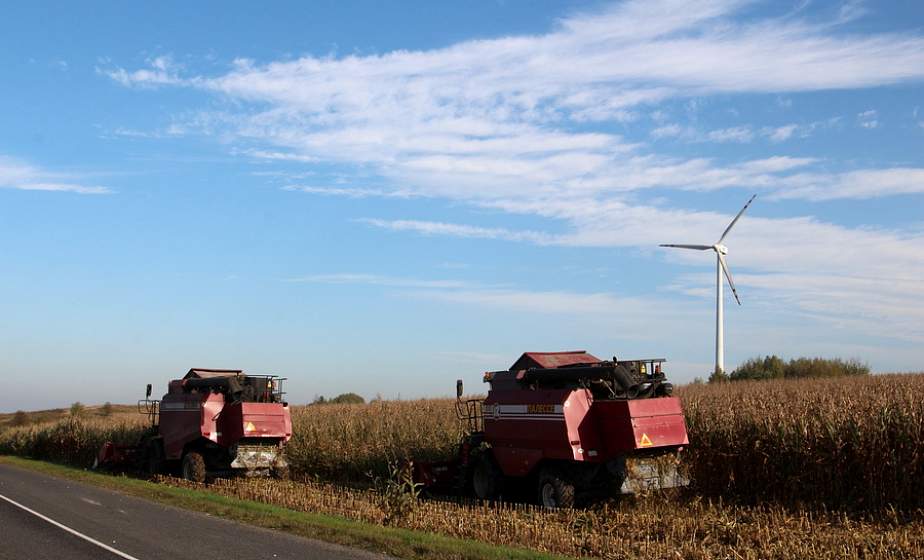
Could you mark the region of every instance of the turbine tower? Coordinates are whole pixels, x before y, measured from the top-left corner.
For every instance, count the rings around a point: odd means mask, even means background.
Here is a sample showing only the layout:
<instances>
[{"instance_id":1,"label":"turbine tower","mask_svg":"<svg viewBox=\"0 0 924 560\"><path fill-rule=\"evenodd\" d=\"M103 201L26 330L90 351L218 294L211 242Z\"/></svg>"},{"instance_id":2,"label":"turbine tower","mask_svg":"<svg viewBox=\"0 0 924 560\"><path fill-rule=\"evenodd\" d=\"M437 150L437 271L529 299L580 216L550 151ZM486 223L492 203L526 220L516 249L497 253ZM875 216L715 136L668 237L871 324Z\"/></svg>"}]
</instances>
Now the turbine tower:
<instances>
[{"instance_id":1,"label":"turbine tower","mask_svg":"<svg viewBox=\"0 0 924 560\"><path fill-rule=\"evenodd\" d=\"M723 243L730 231L756 197L756 193L747 202L731 222L714 245L668 244L660 244L663 247L698 250L713 250L716 255L716 328L715 351L715 371L724 372L724 318L723 283L722 279L723 271L738 304L741 304L725 257L728 253L728 249Z\"/></svg>"}]
</instances>

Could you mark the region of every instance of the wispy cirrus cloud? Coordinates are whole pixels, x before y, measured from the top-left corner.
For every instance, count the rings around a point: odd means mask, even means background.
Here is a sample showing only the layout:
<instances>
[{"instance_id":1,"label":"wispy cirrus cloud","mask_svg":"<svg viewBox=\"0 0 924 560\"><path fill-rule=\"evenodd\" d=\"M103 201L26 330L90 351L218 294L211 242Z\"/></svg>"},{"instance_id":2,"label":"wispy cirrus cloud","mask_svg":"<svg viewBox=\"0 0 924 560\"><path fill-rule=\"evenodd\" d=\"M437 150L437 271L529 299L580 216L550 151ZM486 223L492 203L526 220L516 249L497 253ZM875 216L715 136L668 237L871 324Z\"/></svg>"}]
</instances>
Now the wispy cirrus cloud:
<instances>
[{"instance_id":1,"label":"wispy cirrus cloud","mask_svg":"<svg viewBox=\"0 0 924 560\"><path fill-rule=\"evenodd\" d=\"M880 122L878 118L878 111L871 109L857 114L857 121L860 126L867 129L874 129L880 127Z\"/></svg>"},{"instance_id":2,"label":"wispy cirrus cloud","mask_svg":"<svg viewBox=\"0 0 924 560\"><path fill-rule=\"evenodd\" d=\"M565 17L548 33L462 42L439 49L342 56L310 56L264 63L239 58L228 71L213 76L188 74L164 61L134 72L118 68L103 71L121 85L190 87L228 101L226 110L201 113L184 128L231 142L246 157L300 164L332 163L374 174L381 187L289 185L290 189L317 195L359 198L396 196L442 198L505 213L544 217L563 225L564 234L425 219L363 219L364 225L393 231L551 245L648 248L659 242L712 242L731 216L643 201L648 191L747 189L778 199L861 199L923 192L920 168L909 165L869 165L858 169L843 162L782 152L770 157L732 158L664 153L657 139L676 138L697 142L753 144L760 137L774 146L811 133L825 125L795 123L791 114L774 127L740 124L721 128L672 123L660 106L673 100L695 113L701 99L714 95L764 94L777 100L777 110L792 108L790 94L914 83L924 81L924 38L914 33L850 32L841 25L864 15L855 5L819 22L795 13L772 17L754 15L751 2L728 0L623 2L601 11ZM807 216L763 218L752 216L735 232L733 264L754 275L782 275L795 286L799 277L818 278L844 288L837 293L849 300L869 297L869 284L837 282L856 275L858 263L875 279L924 274L924 238L919 230L844 227ZM648 113L657 126L642 142L617 132ZM899 284L896 297L905 302L919 301L918 292ZM877 299L888 316L914 317ZM696 265L694 255L665 257ZM765 287L783 299L788 290ZM877 115L866 115L859 123L872 123ZM837 306L835 298L826 300L829 310ZM496 296L478 291L482 301Z\"/></svg>"},{"instance_id":3,"label":"wispy cirrus cloud","mask_svg":"<svg viewBox=\"0 0 924 560\"><path fill-rule=\"evenodd\" d=\"M336 187L320 186L298 185L285 185L283 190L300 192L317 195L342 197L355 199L374 198L410 198L418 195L414 192L391 189L355 187Z\"/></svg>"},{"instance_id":4,"label":"wispy cirrus cloud","mask_svg":"<svg viewBox=\"0 0 924 560\"><path fill-rule=\"evenodd\" d=\"M440 222L415 220L386 220L370 218L364 218L356 221L375 227L395 231L413 232L425 235L443 235L455 237L482 239L492 239L512 241L523 241L541 244L556 244L557 237L549 234L534 231L514 230L503 228L489 228L460 224Z\"/></svg>"},{"instance_id":5,"label":"wispy cirrus cloud","mask_svg":"<svg viewBox=\"0 0 924 560\"><path fill-rule=\"evenodd\" d=\"M45 170L11 157L0 155L0 188L5 188L21 190L59 192L70 192L80 194L108 194L114 192L108 187L78 183L66 180L72 178L65 174Z\"/></svg>"},{"instance_id":6,"label":"wispy cirrus cloud","mask_svg":"<svg viewBox=\"0 0 924 560\"><path fill-rule=\"evenodd\" d=\"M473 200L538 192L617 194L633 188L618 178L621 170L644 161L655 175L666 159L612 133L578 130L583 123L633 121L640 108L652 107L666 100L720 93L793 92L880 86L924 79L924 38L900 33L859 34L842 31L838 26L863 14L854 8L827 21L814 22L791 17L756 19L735 17L750 10L751 2L727 0L624 2L604 10L567 17L546 34L462 42L445 48L423 51L397 51L369 56L312 57L262 64L239 58L229 72L216 76L186 75L166 57L158 57L142 70L109 69L101 71L122 85L177 86L197 88L235 100L231 113L189 125L242 142L264 145L250 152L251 156L298 161L331 161L374 167L386 178L421 193ZM716 142L749 142L762 133L743 125L704 132L703 138ZM793 136L798 130L783 124L767 136L779 142ZM712 161L709 173L728 175L725 163ZM684 134L667 124L653 134Z\"/></svg>"},{"instance_id":7,"label":"wispy cirrus cloud","mask_svg":"<svg viewBox=\"0 0 924 560\"><path fill-rule=\"evenodd\" d=\"M148 60L149 67L131 71L120 68L108 68L104 66L97 66L96 71L127 87L139 86L146 87L169 85L182 85L192 83L196 79L181 78L179 73L183 68L175 63L170 56L162 55Z\"/></svg>"},{"instance_id":8,"label":"wispy cirrus cloud","mask_svg":"<svg viewBox=\"0 0 924 560\"><path fill-rule=\"evenodd\" d=\"M914 279L924 275L924 233L848 228L806 217L779 219L762 218L751 215L739 224L727 242L732 249L729 258L734 270L741 269L748 273L735 276L740 289L746 293L748 287L760 291L762 301L775 301L812 316L827 316L829 322L851 325L856 330L904 339L924 340L924 330L918 307L908 303L924 297L923 285ZM600 207L575 200L569 207L545 205L538 200L533 208L522 208L520 203L512 204L508 211L534 212L575 223L573 231L555 235L532 232L524 236L505 230L492 234L491 239L579 247L638 247L653 251L657 243L713 243L733 216L710 212L696 212L612 202ZM394 221L366 220L372 226L478 239L489 237L473 226L405 220ZM714 267L714 260L696 252L663 251L664 258L706 268ZM692 288L711 297L715 276L710 273L697 278Z\"/></svg>"},{"instance_id":9,"label":"wispy cirrus cloud","mask_svg":"<svg viewBox=\"0 0 924 560\"><path fill-rule=\"evenodd\" d=\"M419 279L362 273L328 273L303 276L285 279L286 282L297 283L344 284L350 284L371 285L396 288L434 289L455 289L468 287L467 283L454 280L423 280Z\"/></svg>"}]
</instances>

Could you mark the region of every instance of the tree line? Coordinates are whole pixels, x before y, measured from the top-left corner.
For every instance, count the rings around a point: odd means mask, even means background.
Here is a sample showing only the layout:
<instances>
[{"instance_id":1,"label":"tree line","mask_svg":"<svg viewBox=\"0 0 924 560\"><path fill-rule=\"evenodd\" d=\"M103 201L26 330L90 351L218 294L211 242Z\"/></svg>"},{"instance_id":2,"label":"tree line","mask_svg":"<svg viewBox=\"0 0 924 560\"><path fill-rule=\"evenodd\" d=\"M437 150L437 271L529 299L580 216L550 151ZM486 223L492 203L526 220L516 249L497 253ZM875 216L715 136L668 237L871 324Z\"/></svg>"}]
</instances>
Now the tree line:
<instances>
[{"instance_id":1,"label":"tree line","mask_svg":"<svg viewBox=\"0 0 924 560\"><path fill-rule=\"evenodd\" d=\"M856 359L845 360L838 358L829 359L817 357L811 358L803 357L791 359L787 361L775 355L770 355L763 357L755 357L744 362L729 374L718 370L709 377L709 383L732 381L780 379L848 377L870 375L870 369L868 365Z\"/></svg>"}]
</instances>

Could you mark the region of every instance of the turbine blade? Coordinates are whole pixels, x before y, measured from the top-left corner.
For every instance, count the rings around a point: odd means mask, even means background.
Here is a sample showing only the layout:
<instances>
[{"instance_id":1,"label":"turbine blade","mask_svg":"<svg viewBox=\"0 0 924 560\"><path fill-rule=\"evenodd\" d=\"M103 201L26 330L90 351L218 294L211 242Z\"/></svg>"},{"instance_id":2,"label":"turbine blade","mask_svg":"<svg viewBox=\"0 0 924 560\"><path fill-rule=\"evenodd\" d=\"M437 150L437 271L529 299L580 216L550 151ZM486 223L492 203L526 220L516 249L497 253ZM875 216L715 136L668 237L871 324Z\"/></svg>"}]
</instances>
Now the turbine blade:
<instances>
[{"instance_id":1,"label":"turbine blade","mask_svg":"<svg viewBox=\"0 0 924 560\"><path fill-rule=\"evenodd\" d=\"M678 248L698 250L709 250L714 248L708 245L702 245L680 244L661 244L660 247Z\"/></svg>"},{"instance_id":2,"label":"turbine blade","mask_svg":"<svg viewBox=\"0 0 924 560\"><path fill-rule=\"evenodd\" d=\"M751 197L725 230L717 243L717 244L721 244L732 228L740 218L752 202L756 197L756 194Z\"/></svg>"},{"instance_id":3,"label":"turbine blade","mask_svg":"<svg viewBox=\"0 0 924 560\"><path fill-rule=\"evenodd\" d=\"M735 298L738 304L741 305L741 302L738 295L731 274L730 269L723 254L717 252L718 258L727 280Z\"/></svg>"}]
</instances>

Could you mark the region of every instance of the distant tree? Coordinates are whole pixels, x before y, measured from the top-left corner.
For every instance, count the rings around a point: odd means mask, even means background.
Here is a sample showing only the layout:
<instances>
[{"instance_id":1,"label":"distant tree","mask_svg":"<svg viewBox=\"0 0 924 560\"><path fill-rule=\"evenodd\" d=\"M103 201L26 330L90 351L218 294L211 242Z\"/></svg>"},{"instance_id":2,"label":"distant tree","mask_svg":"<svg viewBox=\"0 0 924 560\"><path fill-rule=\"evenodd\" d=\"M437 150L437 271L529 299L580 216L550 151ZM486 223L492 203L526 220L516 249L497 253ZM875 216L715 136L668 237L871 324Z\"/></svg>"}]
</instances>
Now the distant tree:
<instances>
[{"instance_id":1,"label":"distant tree","mask_svg":"<svg viewBox=\"0 0 924 560\"><path fill-rule=\"evenodd\" d=\"M692 380L691 384L694 385L703 385L705 382L703 378L698 376Z\"/></svg>"},{"instance_id":2,"label":"distant tree","mask_svg":"<svg viewBox=\"0 0 924 560\"><path fill-rule=\"evenodd\" d=\"M17 410L14 414L10 422L10 426L23 426L29 423L29 415L25 412L21 410Z\"/></svg>"},{"instance_id":3,"label":"distant tree","mask_svg":"<svg viewBox=\"0 0 924 560\"><path fill-rule=\"evenodd\" d=\"M785 376L789 378L809 378L867 375L871 372L868 366L855 359L845 361L840 359L806 358L792 359L787 365Z\"/></svg>"},{"instance_id":4,"label":"distant tree","mask_svg":"<svg viewBox=\"0 0 924 560\"><path fill-rule=\"evenodd\" d=\"M110 416L113 412L113 405L107 401L102 406L100 410L101 415L106 417Z\"/></svg>"},{"instance_id":5,"label":"distant tree","mask_svg":"<svg viewBox=\"0 0 924 560\"><path fill-rule=\"evenodd\" d=\"M364 404L365 402L363 397L355 393L346 393L336 396L328 402L335 404Z\"/></svg>"},{"instance_id":6,"label":"distant tree","mask_svg":"<svg viewBox=\"0 0 924 560\"><path fill-rule=\"evenodd\" d=\"M323 396L316 396L312 404L322 405L325 404L364 404L365 402L363 397L355 393L344 393L332 398L328 399Z\"/></svg>"},{"instance_id":7,"label":"distant tree","mask_svg":"<svg viewBox=\"0 0 924 560\"><path fill-rule=\"evenodd\" d=\"M735 381L748 379L752 380L781 378L785 376L786 363L776 355L752 358L746 361L733 371L730 375L730 380Z\"/></svg>"},{"instance_id":8,"label":"distant tree","mask_svg":"<svg viewBox=\"0 0 924 560\"><path fill-rule=\"evenodd\" d=\"M800 358L792 359L786 362L776 355L753 358L743 363L730 374L731 381L772 379L785 378L810 378L867 375L871 372L869 366L855 359L850 360L815 358Z\"/></svg>"},{"instance_id":9,"label":"distant tree","mask_svg":"<svg viewBox=\"0 0 924 560\"><path fill-rule=\"evenodd\" d=\"M70 407L70 415L73 417L77 417L82 416L85 410L85 406L80 402L78 401L73 403Z\"/></svg>"},{"instance_id":10,"label":"distant tree","mask_svg":"<svg viewBox=\"0 0 924 560\"><path fill-rule=\"evenodd\" d=\"M716 367L708 379L708 383L712 384L719 383L723 383L729 381L729 376L720 368Z\"/></svg>"}]
</instances>

